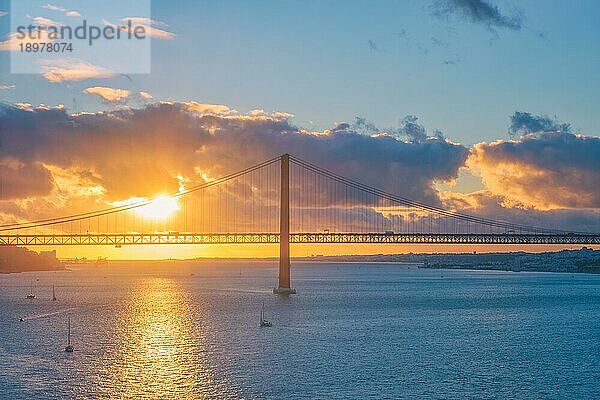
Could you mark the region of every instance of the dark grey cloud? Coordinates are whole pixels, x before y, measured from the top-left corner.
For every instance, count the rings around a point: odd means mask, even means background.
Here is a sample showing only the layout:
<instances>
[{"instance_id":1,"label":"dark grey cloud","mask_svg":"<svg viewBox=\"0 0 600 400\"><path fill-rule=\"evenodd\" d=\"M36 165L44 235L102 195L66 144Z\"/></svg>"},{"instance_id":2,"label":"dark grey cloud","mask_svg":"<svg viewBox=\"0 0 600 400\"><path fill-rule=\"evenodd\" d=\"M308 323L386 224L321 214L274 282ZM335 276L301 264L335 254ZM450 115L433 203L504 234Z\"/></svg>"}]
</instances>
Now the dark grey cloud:
<instances>
[{"instance_id":1,"label":"dark grey cloud","mask_svg":"<svg viewBox=\"0 0 600 400\"><path fill-rule=\"evenodd\" d=\"M50 171L40 163L36 162L21 162L15 159L6 158L0 161L0 200L9 200L14 199L48 195L54 187L54 180Z\"/></svg>"},{"instance_id":2,"label":"dark grey cloud","mask_svg":"<svg viewBox=\"0 0 600 400\"><path fill-rule=\"evenodd\" d=\"M510 118L509 136L516 137L520 135L526 135L531 133L548 132L571 132L571 128L570 124L561 122L556 119L541 115L534 115L530 113L516 111Z\"/></svg>"},{"instance_id":3,"label":"dark grey cloud","mask_svg":"<svg viewBox=\"0 0 600 400\"><path fill-rule=\"evenodd\" d=\"M2 189L0 211L15 218L34 219L96 209L105 202L178 191L181 176L186 179L186 187L204 182L204 175L215 178L284 153L289 153L347 177L401 196L434 205L451 206L484 216L545 225L544 221L574 230L584 229L599 218L584 218L587 209L600 209L600 138L588 137L554 129L559 123L533 117L520 118L515 126L530 132L517 140L478 144L472 149L447 141L439 131L428 132L413 115L405 117L397 128L381 129L362 117L350 123L341 123L328 131L312 133L295 126L286 119L257 115L231 114L227 107L174 102L150 104L141 108L71 115L61 108L0 105L0 181ZM475 200L476 208L468 202L450 201L436 189L436 182L454 179L464 165L479 169L488 193ZM103 191L90 198L70 191L64 176L57 176L57 169L77 184L102 186ZM251 186L238 184L227 189L241 199L256 194ZM62 203L44 199L48 193L62 190L60 198L71 197ZM335 201L332 195L322 191L319 204ZM299 192L313 193L312 188L298 186L291 189ZM10 200L28 198L27 202ZM573 209L559 212L556 208Z\"/></svg>"},{"instance_id":4,"label":"dark grey cloud","mask_svg":"<svg viewBox=\"0 0 600 400\"><path fill-rule=\"evenodd\" d=\"M444 139L442 132L435 130L432 135L428 134L425 127L418 122L418 117L411 115L407 115L400 120L399 128L380 128L371 122L362 117L356 117L353 123L348 128L364 135L369 135L386 134L392 137L401 139L401 140L409 142L421 142L433 139Z\"/></svg>"},{"instance_id":5,"label":"dark grey cloud","mask_svg":"<svg viewBox=\"0 0 600 400\"><path fill-rule=\"evenodd\" d=\"M398 133L405 135L413 141L419 142L427 139L427 134L424 126L418 123L418 117L410 115L403 118L401 122L401 126Z\"/></svg>"},{"instance_id":6,"label":"dark grey cloud","mask_svg":"<svg viewBox=\"0 0 600 400\"><path fill-rule=\"evenodd\" d=\"M502 13L498 7L490 2L482 0L436 0L434 3L434 15L441 17L445 17L453 15L463 18L470 22L483 25L492 30L495 28L512 30L517 31L522 28L522 19L519 14L510 16Z\"/></svg>"},{"instance_id":7,"label":"dark grey cloud","mask_svg":"<svg viewBox=\"0 0 600 400\"><path fill-rule=\"evenodd\" d=\"M142 108L83 114L72 116L61 108L38 108L28 109L4 105L0 110L3 146L0 150L0 161L9 159L22 164L54 166L71 171L78 178L105 188L103 196L111 200L122 200L132 196L151 196L160 193L176 191L179 185L178 176L186 177L193 183L201 180L196 167L214 178L284 153L292 154L354 179L424 202L440 204L434 185L435 181L453 179L468 156L468 149L462 145L451 143L440 136L429 137L413 118L406 119L399 130L408 139L387 135L364 135L345 122L320 134L307 133L286 120L247 115L231 116L197 113L185 103L152 104ZM28 195L10 184L14 196ZM41 179L47 185L50 179L45 175Z\"/></svg>"}]
</instances>

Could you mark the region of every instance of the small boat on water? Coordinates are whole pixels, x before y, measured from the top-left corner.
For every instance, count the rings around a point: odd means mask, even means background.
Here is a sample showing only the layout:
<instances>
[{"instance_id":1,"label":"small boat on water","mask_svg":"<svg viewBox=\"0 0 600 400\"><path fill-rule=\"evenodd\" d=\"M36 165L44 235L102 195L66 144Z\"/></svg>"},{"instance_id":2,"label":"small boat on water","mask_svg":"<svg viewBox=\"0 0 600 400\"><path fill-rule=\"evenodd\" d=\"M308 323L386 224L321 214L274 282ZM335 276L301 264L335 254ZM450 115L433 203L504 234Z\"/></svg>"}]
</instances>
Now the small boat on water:
<instances>
[{"instance_id":1,"label":"small boat on water","mask_svg":"<svg viewBox=\"0 0 600 400\"><path fill-rule=\"evenodd\" d=\"M52 292L53 296L52 297L52 301L57 301L57 299L55 295L55 287L53 284L52 288Z\"/></svg>"},{"instance_id":2,"label":"small boat on water","mask_svg":"<svg viewBox=\"0 0 600 400\"><path fill-rule=\"evenodd\" d=\"M35 299L36 297L36 296L33 291L33 281L31 281L30 289L30 293L26 295L26 298L29 299Z\"/></svg>"},{"instance_id":3,"label":"small boat on water","mask_svg":"<svg viewBox=\"0 0 600 400\"><path fill-rule=\"evenodd\" d=\"M74 350L73 346L71 344L71 339L70 341L71 335L71 319L69 315L68 322L68 335L67 340L68 338L67 345L64 350L66 352L73 352Z\"/></svg>"},{"instance_id":4,"label":"small boat on water","mask_svg":"<svg viewBox=\"0 0 600 400\"><path fill-rule=\"evenodd\" d=\"M272 323L264 318L264 303L263 301L262 307L260 319L260 327L271 327L272 325Z\"/></svg>"}]
</instances>

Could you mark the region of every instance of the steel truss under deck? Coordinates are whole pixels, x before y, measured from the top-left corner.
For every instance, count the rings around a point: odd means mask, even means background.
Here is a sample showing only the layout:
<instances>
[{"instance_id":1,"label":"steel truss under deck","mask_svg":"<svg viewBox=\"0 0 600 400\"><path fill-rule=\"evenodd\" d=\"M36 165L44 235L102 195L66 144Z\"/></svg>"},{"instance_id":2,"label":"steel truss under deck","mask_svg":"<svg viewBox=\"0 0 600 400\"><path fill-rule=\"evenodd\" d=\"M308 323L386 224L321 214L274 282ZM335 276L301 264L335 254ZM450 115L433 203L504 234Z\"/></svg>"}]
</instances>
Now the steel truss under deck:
<instances>
[{"instance_id":1,"label":"steel truss under deck","mask_svg":"<svg viewBox=\"0 0 600 400\"><path fill-rule=\"evenodd\" d=\"M545 245L550 244L573 245L600 245L600 235L590 234L479 234L405 233L290 233L289 239L290 243L323 244L430 244L538 244ZM82 234L0 235L0 245L27 246L47 245L52 246L91 245L104 245L121 246L125 245L194 244L278 244L280 240L279 233L122 233L111 233L107 234Z\"/></svg>"}]
</instances>

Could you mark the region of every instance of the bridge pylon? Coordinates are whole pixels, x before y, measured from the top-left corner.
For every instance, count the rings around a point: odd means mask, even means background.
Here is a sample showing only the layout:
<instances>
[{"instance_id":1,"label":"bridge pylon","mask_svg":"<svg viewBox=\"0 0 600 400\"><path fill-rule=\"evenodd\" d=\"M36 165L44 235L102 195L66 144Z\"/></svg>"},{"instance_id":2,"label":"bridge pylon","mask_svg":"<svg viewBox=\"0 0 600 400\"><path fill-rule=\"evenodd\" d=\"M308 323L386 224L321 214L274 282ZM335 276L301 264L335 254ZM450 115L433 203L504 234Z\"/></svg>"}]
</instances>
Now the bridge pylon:
<instances>
[{"instance_id":1,"label":"bridge pylon","mask_svg":"<svg viewBox=\"0 0 600 400\"><path fill-rule=\"evenodd\" d=\"M280 188L280 247L279 270L279 283L278 287L273 289L274 294L288 295L296 293L295 289L291 289L290 262L289 228L290 226L289 219L290 215L289 198L289 154L285 154L281 156L281 172L280 177L281 181Z\"/></svg>"}]
</instances>

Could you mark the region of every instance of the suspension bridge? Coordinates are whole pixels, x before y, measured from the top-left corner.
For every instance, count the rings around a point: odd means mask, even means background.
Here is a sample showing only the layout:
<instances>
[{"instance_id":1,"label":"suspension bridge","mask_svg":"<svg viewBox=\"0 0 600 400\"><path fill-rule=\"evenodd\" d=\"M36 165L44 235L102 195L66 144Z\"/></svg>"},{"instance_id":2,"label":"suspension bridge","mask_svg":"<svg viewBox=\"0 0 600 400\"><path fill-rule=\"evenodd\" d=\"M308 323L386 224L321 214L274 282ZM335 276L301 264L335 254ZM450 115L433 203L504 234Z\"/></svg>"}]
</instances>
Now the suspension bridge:
<instances>
[{"instance_id":1,"label":"suspension bridge","mask_svg":"<svg viewBox=\"0 0 600 400\"><path fill-rule=\"evenodd\" d=\"M416 201L343 176L296 157L286 154L216 179L206 178L201 182L160 198L131 200L98 210L77 212L66 216L0 224L0 245L33 246L110 245L115 246L181 244L279 244L280 250L278 293L292 293L290 282L290 243L339 244L365 243L372 244L431 244L600 245L600 234L539 227L486 218Z\"/></svg>"}]
</instances>

